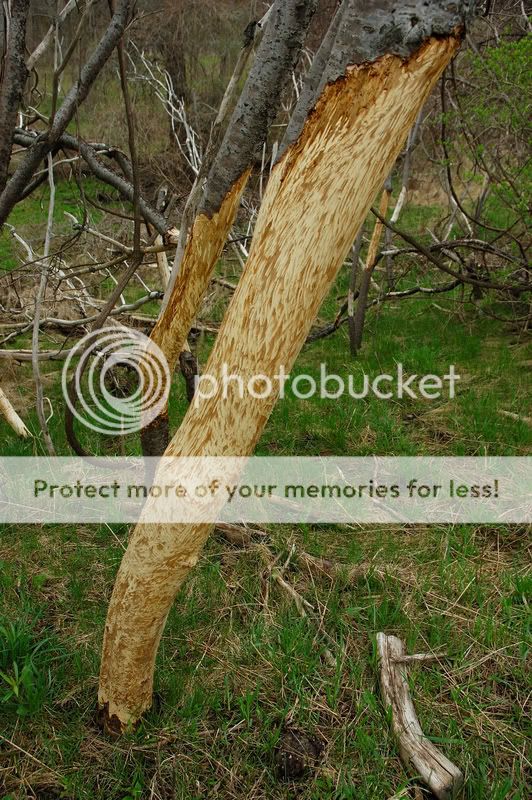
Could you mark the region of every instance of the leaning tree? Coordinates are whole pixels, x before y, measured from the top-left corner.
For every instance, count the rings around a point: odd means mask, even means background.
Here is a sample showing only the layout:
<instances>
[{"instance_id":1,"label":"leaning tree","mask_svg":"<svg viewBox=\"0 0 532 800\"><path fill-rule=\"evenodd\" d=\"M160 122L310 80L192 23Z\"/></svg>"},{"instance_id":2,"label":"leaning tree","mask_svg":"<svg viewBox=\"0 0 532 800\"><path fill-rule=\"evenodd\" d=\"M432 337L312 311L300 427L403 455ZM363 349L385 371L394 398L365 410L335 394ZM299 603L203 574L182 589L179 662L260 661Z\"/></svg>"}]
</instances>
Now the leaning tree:
<instances>
[{"instance_id":1,"label":"leaning tree","mask_svg":"<svg viewBox=\"0 0 532 800\"><path fill-rule=\"evenodd\" d=\"M316 314L349 249L378 190L382 186L426 98L458 47L475 3L434 0L397 4L388 0L342 0L316 54L272 170L256 224L248 262L227 311L206 369L209 375L221 380L223 364L245 381L259 373L272 380L282 367L289 371L303 344ZM226 127L215 156L208 158L184 215L177 256L162 313L151 338L161 346L171 365L175 365L236 213L257 144L263 141L283 83L292 67L315 5L314 0L276 0L266 21L264 35L243 92ZM208 524L159 524L140 521L133 532L117 576L105 628L98 700L108 729L118 732L135 722L151 703L155 658L169 610L181 584L195 564L212 527ZM253 451L275 403L273 394L261 399L242 398L233 386L224 400L220 393L190 408L165 453L170 456L247 456ZM162 418L145 434L146 452L160 453L166 440L166 420Z\"/></svg>"}]
</instances>

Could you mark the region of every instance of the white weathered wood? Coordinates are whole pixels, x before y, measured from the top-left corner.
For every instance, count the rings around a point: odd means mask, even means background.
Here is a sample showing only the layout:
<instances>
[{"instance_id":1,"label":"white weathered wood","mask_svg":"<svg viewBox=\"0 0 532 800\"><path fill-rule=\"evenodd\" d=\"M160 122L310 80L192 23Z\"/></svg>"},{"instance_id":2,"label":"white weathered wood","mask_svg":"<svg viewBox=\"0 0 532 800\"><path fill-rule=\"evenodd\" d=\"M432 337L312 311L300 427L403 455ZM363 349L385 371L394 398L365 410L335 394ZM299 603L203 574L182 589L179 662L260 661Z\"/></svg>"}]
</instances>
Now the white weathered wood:
<instances>
[{"instance_id":1,"label":"white weathered wood","mask_svg":"<svg viewBox=\"0 0 532 800\"><path fill-rule=\"evenodd\" d=\"M18 435L24 438L27 438L31 436L30 432L15 410L7 397L0 387L0 412L10 426L15 432Z\"/></svg>"},{"instance_id":2,"label":"white weathered wood","mask_svg":"<svg viewBox=\"0 0 532 800\"><path fill-rule=\"evenodd\" d=\"M532 417L525 416L516 414L516 413L501 409L497 412L501 415L516 421L521 422L528 425L532 425Z\"/></svg>"},{"instance_id":3,"label":"white weathered wood","mask_svg":"<svg viewBox=\"0 0 532 800\"><path fill-rule=\"evenodd\" d=\"M406 657L404 644L398 637L377 633L377 644L381 691L385 706L391 710L391 723L393 732L398 744L401 759L406 769L421 780L439 800L450 800L457 797L463 786L463 776L460 770L426 738L420 726L410 694L404 666L400 662Z\"/></svg>"}]
</instances>

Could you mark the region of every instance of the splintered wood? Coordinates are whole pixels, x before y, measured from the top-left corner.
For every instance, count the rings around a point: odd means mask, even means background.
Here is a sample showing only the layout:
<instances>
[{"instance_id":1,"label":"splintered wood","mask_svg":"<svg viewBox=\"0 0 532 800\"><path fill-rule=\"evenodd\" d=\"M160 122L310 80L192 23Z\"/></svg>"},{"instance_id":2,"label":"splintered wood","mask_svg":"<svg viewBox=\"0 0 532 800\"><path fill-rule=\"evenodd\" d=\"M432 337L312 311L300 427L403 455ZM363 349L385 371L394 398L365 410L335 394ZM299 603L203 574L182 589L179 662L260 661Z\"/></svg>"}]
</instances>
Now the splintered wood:
<instances>
[{"instance_id":1,"label":"splintered wood","mask_svg":"<svg viewBox=\"0 0 532 800\"><path fill-rule=\"evenodd\" d=\"M421 729L411 697L405 674L405 646L398 637L377 633L377 642L381 690L385 706L391 709L391 723L393 732L398 744L400 756L406 769L412 774L417 775L438 800L451 800L458 796L463 786L463 776L460 770L428 740Z\"/></svg>"}]
</instances>

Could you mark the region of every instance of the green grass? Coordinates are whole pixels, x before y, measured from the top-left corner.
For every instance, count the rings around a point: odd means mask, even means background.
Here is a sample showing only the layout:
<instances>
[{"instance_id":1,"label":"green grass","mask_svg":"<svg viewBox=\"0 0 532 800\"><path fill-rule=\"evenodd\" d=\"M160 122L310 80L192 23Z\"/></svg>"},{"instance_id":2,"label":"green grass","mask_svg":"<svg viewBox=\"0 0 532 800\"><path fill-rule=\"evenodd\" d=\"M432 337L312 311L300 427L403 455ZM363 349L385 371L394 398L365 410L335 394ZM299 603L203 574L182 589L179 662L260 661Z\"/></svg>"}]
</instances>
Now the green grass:
<instances>
[{"instance_id":1,"label":"green grass","mask_svg":"<svg viewBox=\"0 0 532 800\"><path fill-rule=\"evenodd\" d=\"M377 689L373 635L381 629L404 637L411 651L445 650L453 661L412 671L413 692L423 728L466 771L466 798L527 798L522 762L525 721L528 587L522 574L526 531L489 528L376 529L349 533L320 528L304 531L272 530L270 546L285 555L288 535L303 549L343 559L374 558L376 573L354 583L309 580L302 565L295 562L286 577L321 611L326 637L313 620L301 620L287 597L273 587L267 610L261 600L261 561L257 549L235 550L216 539L211 541L200 566L180 594L170 616L158 660L155 706L136 733L115 744L100 733L93 715L99 645L110 588L127 532L99 529L53 527L24 534L2 570L3 615L20 625L22 645L8 653L2 639L1 662L9 674L10 664L31 659L38 701L24 701L32 713L21 715L13 700L4 701L1 734L41 761L41 767L7 742L3 742L6 791L25 798L24 784L44 798L46 790L68 798L126 798L135 786L144 798L154 783L163 797L244 797L258 784L263 797L290 798L295 790L277 782L272 768L274 751L285 717L326 744L324 759L314 776L298 786L298 796L309 798L389 798L407 782L388 729ZM3 530L4 547L13 541L15 530ZM332 653L334 662L325 659L326 649Z\"/></svg>"},{"instance_id":2,"label":"green grass","mask_svg":"<svg viewBox=\"0 0 532 800\"><path fill-rule=\"evenodd\" d=\"M282 564L295 545L285 577L316 611L302 620L289 596L271 581L267 603L264 597L264 562L259 545L239 549L214 535L172 608L158 655L154 705L137 730L116 742L100 732L95 705L102 634L113 582L128 539L128 526L79 526L3 526L0 530L0 800L211 800L382 800L419 797L399 760L379 691L374 635L381 630L404 638L409 652L444 651L450 659L409 670L411 690L423 729L466 774L465 800L523 800L531 796L529 743L530 530L520 525L347 526L335 525L269 526L267 544ZM335 400L299 400L290 394L276 407L257 449L259 455L524 455L530 452L530 426L499 414L502 409L530 418L528 363L531 357L521 333L484 315L454 293L390 303L368 312L364 349L356 360L350 357L346 329L304 348L293 371L318 376L320 362L342 377L394 373L399 361L408 373L446 373L452 363L461 376L455 400ZM123 113L108 114L120 98L112 60L70 130L127 149L127 128ZM43 454L30 367L1 363L1 383L34 435L21 443L0 418L2 455ZM275 752L286 720L319 740L324 748L320 764L299 784L280 783L274 767ZM132 81L131 88L139 119L138 144L144 160L159 157L169 147L169 121L152 91ZM217 108L224 64L213 47L198 54L200 79L192 75L191 87L201 102L191 121L202 122L206 106ZM13 210L9 223L41 253L49 191L45 185ZM64 436L59 364L42 364L44 390L54 409L49 428L60 455L70 453ZM526 73L525 42L510 45L493 64L508 90L508 74L517 93ZM487 224L503 228L515 222L512 192L502 183L495 186L484 208ZM81 217L77 186L58 180L54 232L64 239L72 233L65 210ZM368 564L364 577L349 581L347 570L335 580L309 572L301 555L306 552L345 564ZM406 206L399 225L428 244L442 209ZM473 113L484 116L483 129L505 118L509 104L489 105L490 93L476 92ZM0 233L0 278L18 265L21 251L7 229ZM344 269L320 312L322 323L332 320L349 281ZM93 453L118 453L121 442L83 433L82 440ZM187 408L180 378L172 389L171 420L174 431ZM412 273L400 286L435 280L411 256ZM205 309L209 320L221 320L226 297ZM64 340L54 330L42 336L43 347L54 349ZM196 345L204 365L213 339L204 336ZM133 283L124 294L130 302L145 290ZM50 111L49 84L45 84L40 112ZM477 67L480 86L490 79L483 60ZM85 190L93 198L103 187L84 179ZM68 260L86 260L83 240ZM140 452L134 437L125 442L126 452ZM74 76L68 68L63 77L63 96ZM236 45L221 28L225 51ZM530 169L519 175L520 189L530 180ZM10 345L28 347L27 333ZM157 314L157 303L149 303L141 312ZM479 228L478 235L491 239L491 231Z\"/></svg>"},{"instance_id":3,"label":"green grass","mask_svg":"<svg viewBox=\"0 0 532 800\"><path fill-rule=\"evenodd\" d=\"M404 637L410 652L444 651L451 660L410 670L412 691L423 729L466 774L465 800L523 800L531 794L526 781L526 715L530 585L527 569L530 531L520 526L270 526L268 546L284 560L293 542L296 548L285 577L314 607L317 614L301 620L291 599L272 582L268 603L264 603L262 577L264 566L259 546L238 549L214 536L171 611L158 657L155 703L137 731L115 742L102 734L96 721L95 704L100 647L107 605L128 534L127 526L3 526L0 539L0 799L125 800L129 798L301 798L305 800L386 800L412 785L399 760L379 695L374 638L378 630ZM498 413L501 408L527 417L529 381L523 363L530 357L521 338L502 324L481 316L449 295L387 304L368 314L364 349L356 361L349 354L346 329L304 348L292 373L319 375L319 363L342 376L391 372L399 360L408 372L444 374L452 363L461 376L455 400L301 400L289 395L277 405L256 452L262 455L319 454L356 455L524 455L530 448L530 428ZM279 782L274 767L275 751L285 720L317 737L325 747L320 765L297 785ZM6 372L7 390L35 436L22 444L0 420L3 455L43 453L34 410L30 368L26 365ZM366 576L353 582L308 573L299 552L325 556L346 564L370 562ZM63 431L57 364L43 365L45 391L55 408L50 427L60 453L68 453ZM342 274L320 313L323 321L333 318L348 275ZM186 408L179 379L173 389L171 415L175 427ZM117 441L86 440L94 452L117 452ZM197 344L203 364L213 342L207 337ZM135 439L127 444L128 452L139 452ZM51 334L44 346L57 346L57 337Z\"/></svg>"},{"instance_id":4,"label":"green grass","mask_svg":"<svg viewBox=\"0 0 532 800\"><path fill-rule=\"evenodd\" d=\"M46 183L41 188L24 201L15 206L9 218L9 223L24 240L28 242L35 252L36 257L42 255L44 240L44 230L41 223L48 215L49 190ZM79 221L83 220L83 208L78 187L75 181L57 180L54 214L54 236L72 236L72 223L65 215L65 211L73 214ZM26 253L14 239L9 229L6 225L0 233L0 279L3 272L13 270L20 262L19 257L26 258ZM83 191L90 198L94 198L98 192L102 190L101 185L96 180L83 178ZM101 217L101 213L93 208L90 222L95 222Z\"/></svg>"}]
</instances>

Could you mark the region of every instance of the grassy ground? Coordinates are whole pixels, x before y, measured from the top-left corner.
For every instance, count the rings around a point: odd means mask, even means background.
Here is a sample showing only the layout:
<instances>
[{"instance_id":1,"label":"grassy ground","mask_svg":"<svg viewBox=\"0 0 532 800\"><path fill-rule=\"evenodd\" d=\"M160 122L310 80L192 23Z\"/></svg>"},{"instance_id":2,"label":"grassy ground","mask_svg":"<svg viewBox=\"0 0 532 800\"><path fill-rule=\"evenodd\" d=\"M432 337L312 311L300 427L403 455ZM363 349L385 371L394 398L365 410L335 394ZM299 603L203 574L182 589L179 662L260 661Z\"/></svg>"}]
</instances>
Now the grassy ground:
<instances>
[{"instance_id":1,"label":"grassy ground","mask_svg":"<svg viewBox=\"0 0 532 800\"><path fill-rule=\"evenodd\" d=\"M261 544L239 549L214 536L172 610L158 658L156 703L137 732L116 743L100 733L95 717L95 698L102 631L113 580L127 540L127 528L82 526L4 527L0 532L0 798L67 798L71 800L125 800L129 798L304 798L316 800L376 800L416 796L399 760L378 693L374 638L377 630L404 636L410 652L441 650L453 658L410 671L412 690L424 731L465 771L467 800L526 798L526 741L529 530L515 526L368 527L344 526L270 527L268 545L283 558L296 544L286 577L313 606L316 613L302 620L289 597L272 584L265 604ZM278 404L259 447L260 454L523 455L531 442L527 425L499 415L500 408L527 415L526 348L520 338L499 324L468 312L461 320L452 298L406 300L370 313L364 351L357 361L350 358L345 327L332 337L305 348L294 371L318 374L321 360L340 375L389 372L401 360L407 372L444 374L452 363L462 377L455 401L301 400L291 397ZM323 744L322 760L303 781L280 782L274 766L276 748L286 721ZM369 562L368 574L353 582L310 574L298 554L325 555L346 564ZM38 426L31 410L33 391L27 366L15 371L10 392L33 432ZM63 445L56 365L46 366L45 387L57 408L51 423L55 441ZM3 454L42 452L38 439L21 445L0 421ZM321 314L329 320L347 281L343 275ZM173 408L175 424L185 407L178 388ZM212 343L207 339L198 344L203 358Z\"/></svg>"}]
</instances>

